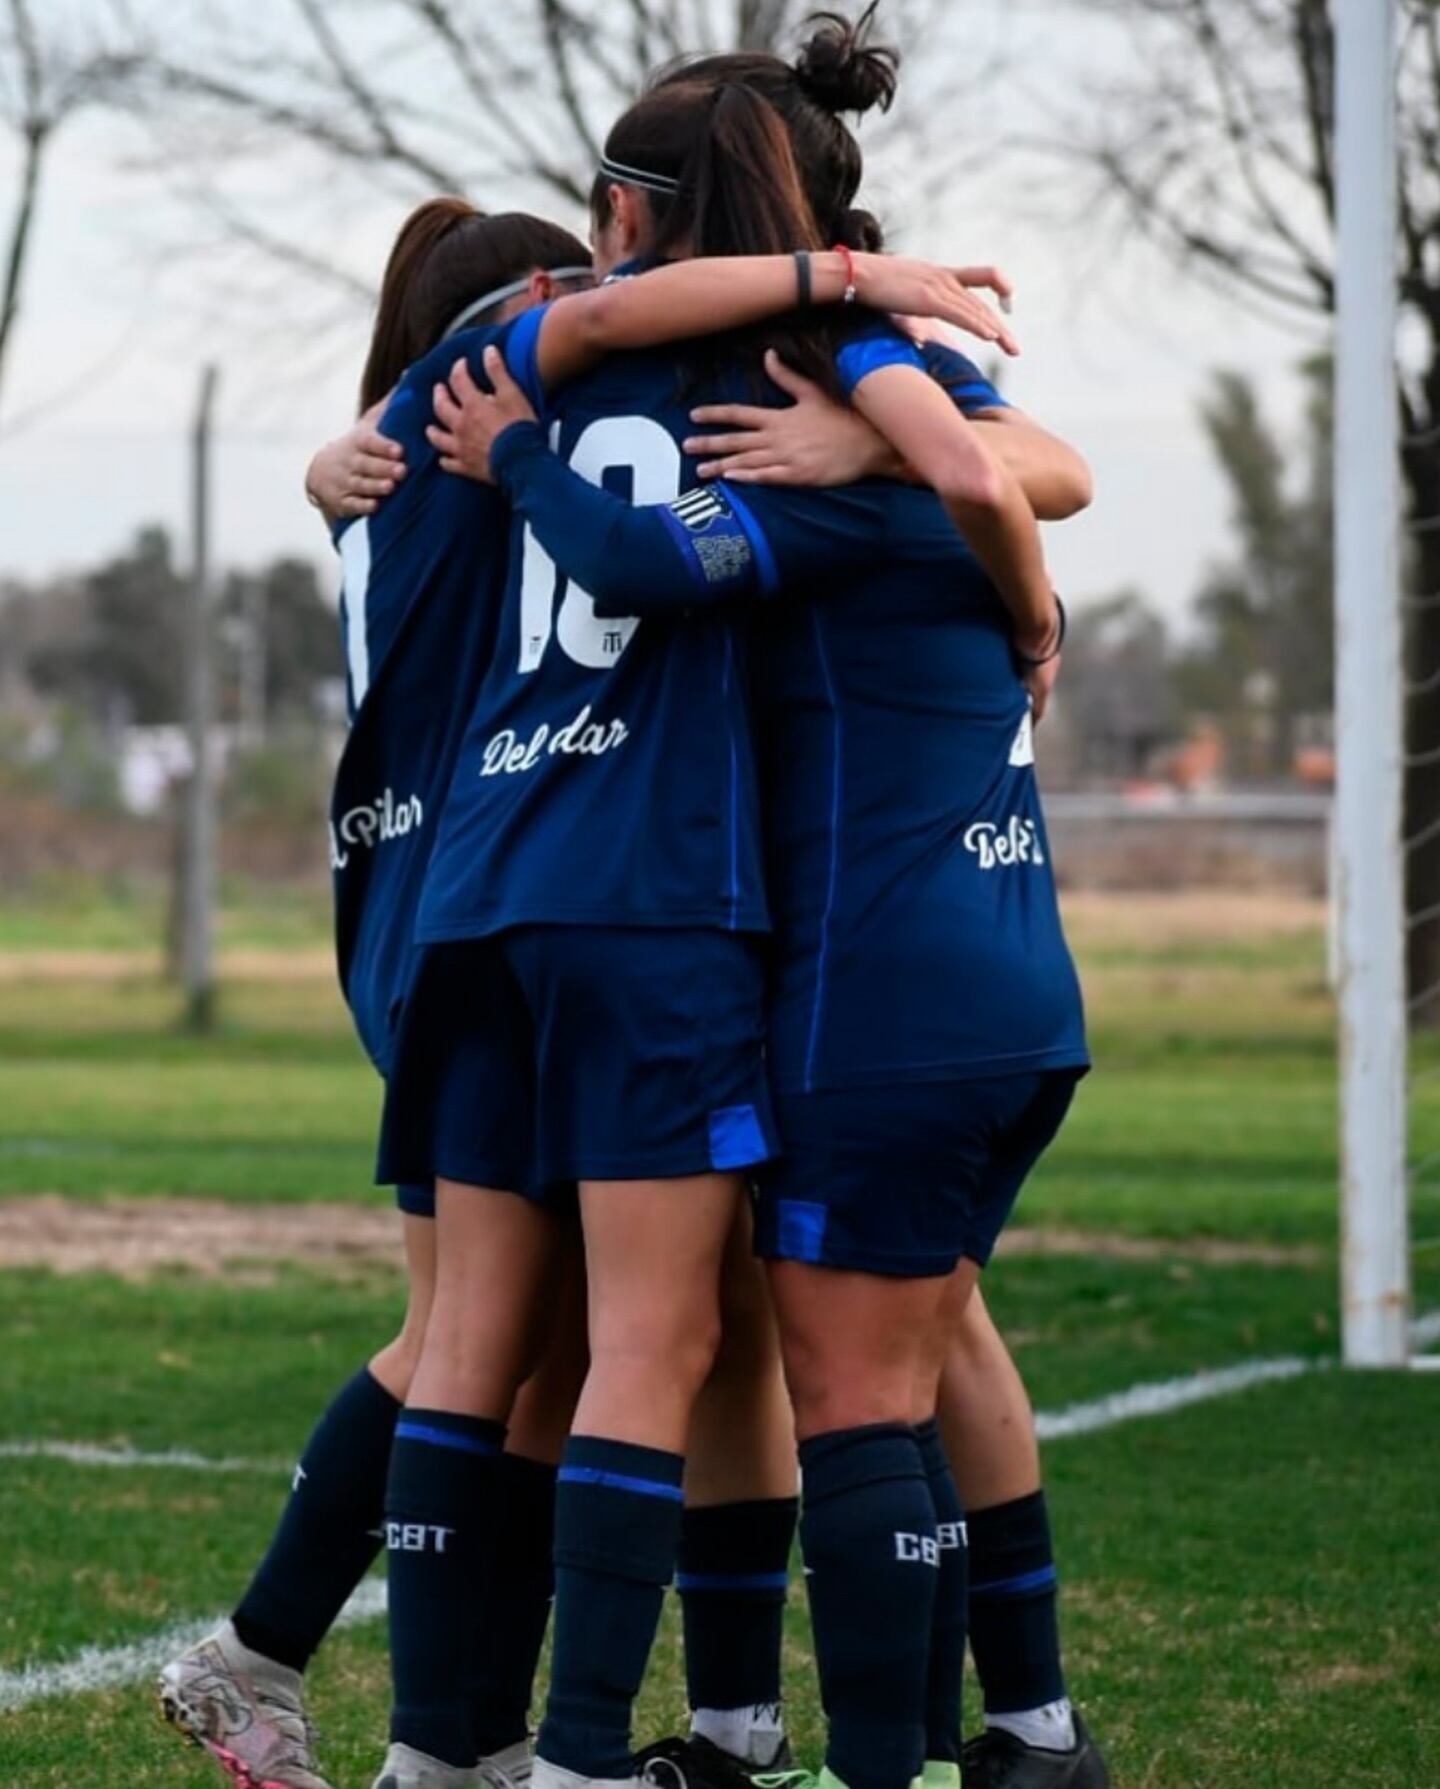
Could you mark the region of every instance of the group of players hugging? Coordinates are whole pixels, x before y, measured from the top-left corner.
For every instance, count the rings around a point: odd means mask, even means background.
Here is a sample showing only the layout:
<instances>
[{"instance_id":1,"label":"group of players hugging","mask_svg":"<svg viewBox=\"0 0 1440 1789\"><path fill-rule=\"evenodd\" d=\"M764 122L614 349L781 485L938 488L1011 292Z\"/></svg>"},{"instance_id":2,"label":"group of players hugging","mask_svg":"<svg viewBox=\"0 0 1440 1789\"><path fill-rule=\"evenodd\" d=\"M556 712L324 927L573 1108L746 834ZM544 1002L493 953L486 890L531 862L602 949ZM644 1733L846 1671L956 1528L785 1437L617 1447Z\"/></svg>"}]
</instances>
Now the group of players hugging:
<instances>
[{"instance_id":1,"label":"group of players hugging","mask_svg":"<svg viewBox=\"0 0 1440 1789\"><path fill-rule=\"evenodd\" d=\"M1027 1175L1058 1132L1088 1062L1080 990L1061 928L1033 760L1065 633L1037 528L1090 502L1085 462L1007 402L954 343L959 330L1013 353L1009 326L976 292L1009 293L1000 273L887 257L876 219L855 207L863 161L845 117L891 104L899 65L866 16L817 15L795 62L749 53L688 60L661 73L611 130L593 189L592 249L543 219L436 198L407 220L387 268L356 426L312 461L306 488L335 533L352 720L330 821L340 976L360 1037L386 1083L377 1182L398 1187L411 1286L404 1327L334 1399L309 1441L269 1552L228 1622L162 1673L163 1712L243 1789L329 1789L303 1705L305 1668L382 1547L386 1551L394 1707L377 1789L811 1789L785 1734L781 1674L787 1587L798 1528L824 1731L824 1789L1104 1789L1108 1772L1067 1694L1056 1621L1056 1573L1029 1400L977 1284ZM670 1582L681 1600L690 1730L635 1750L631 1722ZM962 1738L962 1674L968 1642L984 1702L983 1729ZM548 1700L532 1740L531 1692L549 1631Z\"/></svg>"}]
</instances>

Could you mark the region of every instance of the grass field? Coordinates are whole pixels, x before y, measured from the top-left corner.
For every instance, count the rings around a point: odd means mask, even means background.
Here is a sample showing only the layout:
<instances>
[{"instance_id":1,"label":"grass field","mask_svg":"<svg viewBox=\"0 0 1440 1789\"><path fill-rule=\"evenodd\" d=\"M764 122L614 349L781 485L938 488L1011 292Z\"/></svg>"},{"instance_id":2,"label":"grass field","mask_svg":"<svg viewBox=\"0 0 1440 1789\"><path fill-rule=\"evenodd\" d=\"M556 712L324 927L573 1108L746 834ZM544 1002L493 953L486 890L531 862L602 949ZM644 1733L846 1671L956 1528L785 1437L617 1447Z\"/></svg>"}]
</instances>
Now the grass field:
<instances>
[{"instance_id":1,"label":"grass field","mask_svg":"<svg viewBox=\"0 0 1440 1789\"><path fill-rule=\"evenodd\" d=\"M1021 1205L1030 1246L996 1262L988 1289L1041 1409L1052 1417L1143 1383L1283 1358L1290 1376L1170 1412L1048 1442L1072 1684L1126 1789L1305 1789L1320 1781L1378 1789L1437 1789L1440 1762L1440 1376L1352 1376L1336 1369L1334 1071L1319 916L1277 903L1076 903L1071 923L1086 967L1098 1064L1064 1139ZM144 1680L90 1693L56 1693L82 1649L140 1648L168 1626L223 1611L241 1586L284 1493L284 1471L322 1402L395 1321L400 1282L370 1257L325 1271L250 1260L205 1277L179 1263L133 1277L7 1268L0 1239L0 1789L91 1789L212 1783L212 1770L153 1721ZM235 1207L238 1255L255 1252L245 1222L275 1204L385 1200L366 1186L377 1097L329 983L320 909L302 902L227 918L230 969L220 1034L200 1047L174 1034L174 1000L154 979L145 911L106 916L75 906L0 912L0 1202L63 1194L77 1229L97 1201L151 1200L156 1224L173 1224L167 1201L199 1196ZM313 1696L329 1770L344 1789L367 1787L381 1748L387 1688L383 1624L371 1620L336 1637L315 1666ZM53 1440L230 1459L239 1469L87 1465L16 1448ZM811 1759L819 1736L802 1600L791 1608L791 1720ZM668 1626L642 1711L645 1736L681 1719L679 1660ZM1440 1152L1440 1080L1416 1113L1416 1153ZM1440 1309L1440 1248L1416 1253L1418 1308ZM1422 1244L1440 1240L1440 1196L1422 1187L1414 1221Z\"/></svg>"}]
</instances>

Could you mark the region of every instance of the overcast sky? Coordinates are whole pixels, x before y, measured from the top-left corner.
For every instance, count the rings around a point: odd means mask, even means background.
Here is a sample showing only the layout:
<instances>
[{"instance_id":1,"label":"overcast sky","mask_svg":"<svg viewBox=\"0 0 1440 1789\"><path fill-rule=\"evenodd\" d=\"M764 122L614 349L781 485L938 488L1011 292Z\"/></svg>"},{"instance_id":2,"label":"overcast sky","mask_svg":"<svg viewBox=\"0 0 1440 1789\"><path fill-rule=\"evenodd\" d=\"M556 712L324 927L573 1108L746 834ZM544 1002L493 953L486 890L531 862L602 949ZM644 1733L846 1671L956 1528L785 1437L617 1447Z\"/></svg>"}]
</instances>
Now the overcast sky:
<instances>
[{"instance_id":1,"label":"overcast sky","mask_svg":"<svg viewBox=\"0 0 1440 1789\"><path fill-rule=\"evenodd\" d=\"M235 322L213 268L178 252L190 227L149 174L133 169L135 140L112 122L80 120L59 139L48 173L24 315L0 430L0 572L33 577L85 564L120 548L139 525L156 520L184 532L185 441L199 362L212 353L224 372L217 449L217 556L225 564L248 564L285 551L325 556L325 542L299 492L308 451L345 425L367 335L363 309L335 318L301 366ZM1208 370L1225 365L1256 374L1277 417L1293 428L1299 403L1293 366L1315 339L1252 320L1143 253L1108 259L1082 227L1043 225L1002 186L971 175L938 214L911 227L901 246L947 259L998 259L1020 285L1015 321L1027 351L1006 376L1008 394L1087 452L1097 473L1098 501L1089 516L1052 532L1049 546L1057 584L1079 600L1134 585L1180 622L1206 563L1227 549L1227 500L1195 417ZM1050 82L1074 85L1111 52L1102 36L1057 17L1025 40L1027 105ZM377 271L406 205L373 202L348 223L351 244ZM889 213L905 215L904 165L892 160L880 193ZM15 157L8 141L0 150L0 202L15 190ZM276 282L272 323L286 314L286 285ZM283 181L274 190L282 224L287 197ZM1062 189L1049 202L1063 212Z\"/></svg>"}]
</instances>

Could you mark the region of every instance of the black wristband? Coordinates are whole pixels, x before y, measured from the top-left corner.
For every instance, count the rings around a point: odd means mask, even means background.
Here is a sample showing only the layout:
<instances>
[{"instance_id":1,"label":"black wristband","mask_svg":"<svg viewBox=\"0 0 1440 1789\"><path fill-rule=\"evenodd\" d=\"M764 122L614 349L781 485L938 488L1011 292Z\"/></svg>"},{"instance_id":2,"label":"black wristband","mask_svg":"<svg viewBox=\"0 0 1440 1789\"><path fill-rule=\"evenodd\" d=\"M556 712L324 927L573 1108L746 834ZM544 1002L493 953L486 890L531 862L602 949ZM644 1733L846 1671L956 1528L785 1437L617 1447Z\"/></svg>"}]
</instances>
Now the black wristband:
<instances>
[{"instance_id":1,"label":"black wristband","mask_svg":"<svg viewBox=\"0 0 1440 1789\"><path fill-rule=\"evenodd\" d=\"M810 252L798 251L793 256L796 265L798 290L797 308L804 310L811 308L813 301L813 272Z\"/></svg>"},{"instance_id":2,"label":"black wristband","mask_svg":"<svg viewBox=\"0 0 1440 1789\"><path fill-rule=\"evenodd\" d=\"M1033 656L1017 651L1015 656L1026 669L1038 669L1052 662L1061 655L1065 645L1068 631L1068 615L1064 604L1058 593L1053 593L1058 615L1058 633L1052 648L1041 656Z\"/></svg>"}]
</instances>

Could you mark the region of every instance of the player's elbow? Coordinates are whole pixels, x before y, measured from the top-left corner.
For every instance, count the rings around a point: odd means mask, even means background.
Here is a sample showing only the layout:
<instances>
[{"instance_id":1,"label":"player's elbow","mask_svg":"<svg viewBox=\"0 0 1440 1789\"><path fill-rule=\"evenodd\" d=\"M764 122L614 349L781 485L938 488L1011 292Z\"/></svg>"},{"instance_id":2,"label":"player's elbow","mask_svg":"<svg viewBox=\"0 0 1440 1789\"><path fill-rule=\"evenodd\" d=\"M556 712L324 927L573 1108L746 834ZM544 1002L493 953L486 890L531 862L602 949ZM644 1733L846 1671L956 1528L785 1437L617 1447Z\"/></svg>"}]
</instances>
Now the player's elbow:
<instances>
[{"instance_id":1,"label":"player's elbow","mask_svg":"<svg viewBox=\"0 0 1440 1789\"><path fill-rule=\"evenodd\" d=\"M986 456L966 454L949 459L938 469L933 488L948 507L973 512L997 513L1004 507L1008 493L1007 482L1000 468Z\"/></svg>"},{"instance_id":2,"label":"player's elbow","mask_svg":"<svg viewBox=\"0 0 1440 1789\"><path fill-rule=\"evenodd\" d=\"M1086 511L1092 506L1095 496L1094 476L1090 465L1081 454L1069 451L1057 471L1056 486L1053 502L1054 514L1046 519L1060 521L1069 519Z\"/></svg>"}]
</instances>

